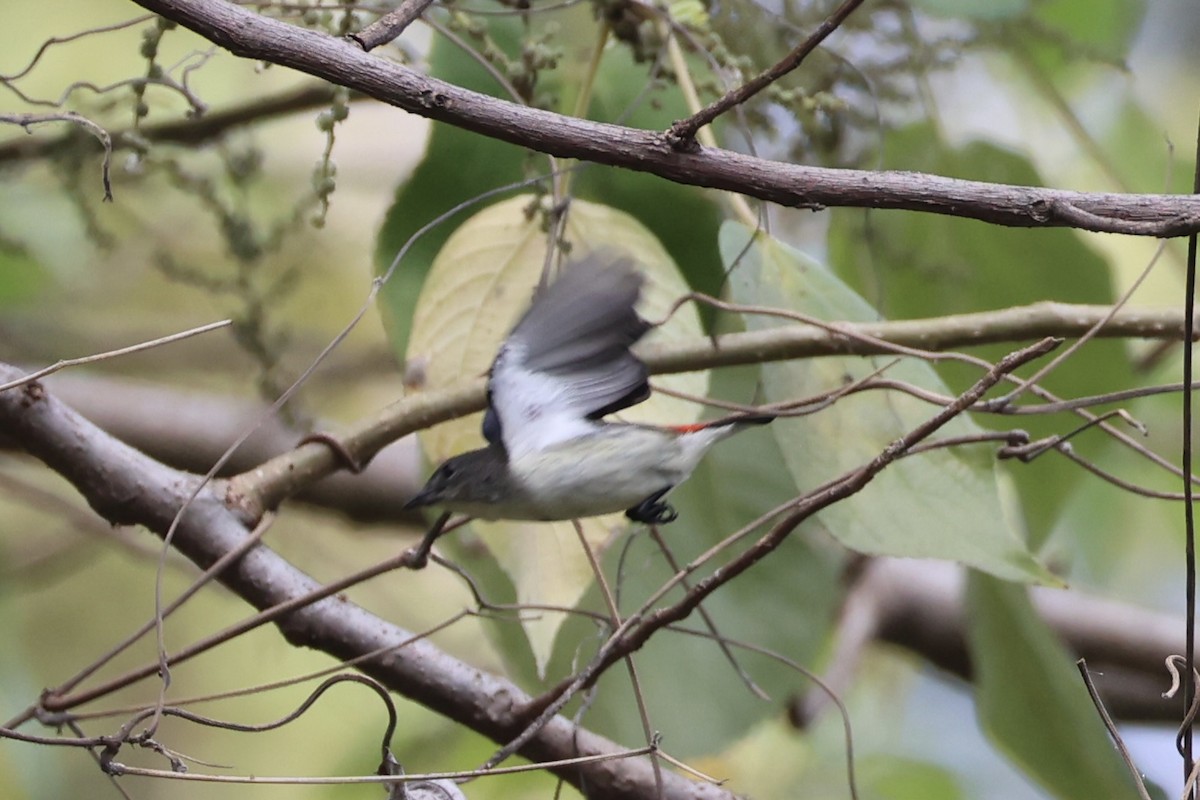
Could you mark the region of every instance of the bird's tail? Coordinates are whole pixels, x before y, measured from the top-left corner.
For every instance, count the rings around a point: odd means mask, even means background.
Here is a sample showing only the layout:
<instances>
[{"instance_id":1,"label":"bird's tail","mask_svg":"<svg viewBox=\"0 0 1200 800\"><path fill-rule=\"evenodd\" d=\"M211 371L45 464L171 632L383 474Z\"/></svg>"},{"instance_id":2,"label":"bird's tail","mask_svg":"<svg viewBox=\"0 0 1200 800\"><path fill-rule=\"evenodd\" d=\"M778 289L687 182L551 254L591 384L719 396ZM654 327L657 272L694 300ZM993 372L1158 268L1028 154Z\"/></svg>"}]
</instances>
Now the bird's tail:
<instances>
[{"instance_id":1,"label":"bird's tail","mask_svg":"<svg viewBox=\"0 0 1200 800\"><path fill-rule=\"evenodd\" d=\"M768 415L740 415L693 425L676 426L671 429L678 434L678 441L687 458L691 460L691 466L687 471L691 470L707 450L716 443L752 425L759 425L771 422L775 417Z\"/></svg>"},{"instance_id":2,"label":"bird's tail","mask_svg":"<svg viewBox=\"0 0 1200 800\"><path fill-rule=\"evenodd\" d=\"M759 414L752 415L751 414L728 417L717 420L694 424L677 426L671 426L672 430L681 433L692 433L704 430L730 429L725 433L730 434L745 426L766 424L771 422L777 417L773 415Z\"/></svg>"}]
</instances>

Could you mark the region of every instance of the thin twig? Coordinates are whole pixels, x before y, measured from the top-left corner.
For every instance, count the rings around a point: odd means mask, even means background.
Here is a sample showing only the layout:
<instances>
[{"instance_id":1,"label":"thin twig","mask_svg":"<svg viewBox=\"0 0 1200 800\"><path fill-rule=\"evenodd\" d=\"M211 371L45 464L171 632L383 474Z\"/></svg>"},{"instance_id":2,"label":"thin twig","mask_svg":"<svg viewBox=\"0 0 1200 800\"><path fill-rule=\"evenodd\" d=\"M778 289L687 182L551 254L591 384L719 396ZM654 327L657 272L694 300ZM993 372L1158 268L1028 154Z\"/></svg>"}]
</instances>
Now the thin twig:
<instances>
[{"instance_id":1,"label":"thin twig","mask_svg":"<svg viewBox=\"0 0 1200 800\"><path fill-rule=\"evenodd\" d=\"M219 137L237 127L250 125L300 111L327 106L334 96L335 88L325 83L311 82L286 91L215 110L198 117L192 116L139 125L136 130L130 128L112 129L111 136L114 150L143 148L147 142L186 144L202 143ZM11 139L0 143L0 162L50 157L74 144L74 139L69 136L33 140ZM363 95L351 92L348 102L361 102L368 99Z\"/></svg>"},{"instance_id":2,"label":"thin twig","mask_svg":"<svg viewBox=\"0 0 1200 800\"><path fill-rule=\"evenodd\" d=\"M113 199L111 180L111 162L113 147L111 135L103 127L78 113L73 111L65 111L57 113L36 114L32 113L0 114L0 122L19 125L29 133L32 126L52 122L68 122L83 128L99 140L104 150L102 162L102 171L103 201L110 203Z\"/></svg>"},{"instance_id":3,"label":"thin twig","mask_svg":"<svg viewBox=\"0 0 1200 800\"><path fill-rule=\"evenodd\" d=\"M1114 474L1103 469L1096 464L1080 456L1069 445L1063 444L1054 450L1094 475L1116 487L1144 497L1178 502L1186 500L1183 492L1171 492L1161 491L1138 485L1119 477Z\"/></svg>"},{"instance_id":4,"label":"thin twig","mask_svg":"<svg viewBox=\"0 0 1200 800\"><path fill-rule=\"evenodd\" d=\"M762 90L795 69L862 4L863 0L846 0L802 43L778 63L736 89L730 92L692 116L674 123L665 135L672 149L686 151L695 148L694 138L699 129L709 124L726 111L745 102Z\"/></svg>"},{"instance_id":5,"label":"thin twig","mask_svg":"<svg viewBox=\"0 0 1200 800\"><path fill-rule=\"evenodd\" d=\"M459 780L548 770L643 756L657 752L657 747L649 746L615 753L582 756L501 768L435 773L333 777L245 776L211 775L196 773L182 773L164 770L148 769L122 765L119 774L215 783L285 785L389 784L432 781L439 780Z\"/></svg>"},{"instance_id":6,"label":"thin twig","mask_svg":"<svg viewBox=\"0 0 1200 800\"><path fill-rule=\"evenodd\" d=\"M227 691L172 700L172 706L178 708L253 695L288 687L325 677L349 667L353 667L386 654L393 653L450 627L474 613L468 610L462 610L419 633L414 634L397 644L390 644L339 662L328 667L288 678ZM102 719L137 713L153 708L153 705L140 704L91 712L46 714L40 715L45 724L57 724L61 721Z\"/></svg>"},{"instance_id":7,"label":"thin twig","mask_svg":"<svg viewBox=\"0 0 1200 800\"><path fill-rule=\"evenodd\" d=\"M1194 677L1195 666L1196 588L1197 577L1193 483L1185 477L1184 483L1186 639L1185 652L1187 670L1184 682L1184 706L1186 715L1198 693ZM1184 476L1191 476L1193 471L1193 397L1191 389L1193 381L1193 337L1187 336L1183 348L1183 381L1185 388L1183 395L1182 420L1181 471ZM1198 238L1194 232L1188 237L1184 307L1187 331L1195 330L1195 302ZM1193 721L1185 720L1181 753L1184 762L1185 794L1195 800L1193 742ZM1193 182L1193 194L1200 194L1200 124L1198 124Z\"/></svg>"},{"instance_id":8,"label":"thin twig","mask_svg":"<svg viewBox=\"0 0 1200 800\"><path fill-rule=\"evenodd\" d=\"M66 368L82 365L138 352L169 344L204 333L230 326L233 320L227 319L137 344L83 357L61 360L52 365L20 378L0 385L0 392L28 384Z\"/></svg>"},{"instance_id":9,"label":"thin twig","mask_svg":"<svg viewBox=\"0 0 1200 800\"><path fill-rule=\"evenodd\" d=\"M275 518L273 514L267 514L238 547L230 550L208 568L186 589L171 602L161 609L161 614L145 623L100 657L54 688L43 692L43 700L56 697L72 690L80 683L135 643L158 624L181 607L202 588L219 576L230 565L254 547L271 527Z\"/></svg>"},{"instance_id":10,"label":"thin twig","mask_svg":"<svg viewBox=\"0 0 1200 800\"><path fill-rule=\"evenodd\" d=\"M177 665L256 628L274 621L295 610L308 606L371 578L394 570L411 567L411 553L405 552L353 574L265 609L226 628L169 654L162 654L158 660L115 677L98 686L62 697L45 696L41 704L50 711L64 710L90 701L158 673L163 663Z\"/></svg>"},{"instance_id":11,"label":"thin twig","mask_svg":"<svg viewBox=\"0 0 1200 800\"><path fill-rule=\"evenodd\" d=\"M1132 296L1148 277L1166 249L1167 241L1162 239L1157 246L1153 255L1139 275L1112 306L1110 311L1081 336L1070 344L1063 352L1058 354L1048 363L1039 369L1031 377L1021 380L1020 384L1000 400L1011 402L1033 385L1038 383L1098 334L1129 301Z\"/></svg>"},{"instance_id":12,"label":"thin twig","mask_svg":"<svg viewBox=\"0 0 1200 800\"><path fill-rule=\"evenodd\" d=\"M682 600L671 606L649 613L650 606L716 554L723 545L714 546L690 563L679 573L660 587L643 606L642 613L647 615L637 631L631 631L610 658L622 649L639 647L653 631L665 624L687 616L702 599L775 549L799 523L821 510L858 492L886 467L961 413L1006 375L1024 364L1053 350L1061 340L1045 339L1005 357L950 405L887 447L869 463L788 504L789 514L775 525L769 533L715 574L703 578Z\"/></svg>"},{"instance_id":13,"label":"thin twig","mask_svg":"<svg viewBox=\"0 0 1200 800\"><path fill-rule=\"evenodd\" d=\"M596 554L587 539L582 525L579 520L572 520L572 524L603 596L609 613L609 624L613 630L619 628L622 621L617 601L607 580ZM657 735L652 728L642 686L632 655L628 655L623 659L630 677L631 685L647 745L657 749ZM656 753L651 753L651 761L654 772L656 796L663 797L662 768ZM498 763L494 758L488 762L493 766Z\"/></svg>"},{"instance_id":14,"label":"thin twig","mask_svg":"<svg viewBox=\"0 0 1200 800\"><path fill-rule=\"evenodd\" d=\"M154 15L146 14L113 24L91 28L72 34L60 37L52 37L44 41L26 66L15 73L7 75L0 74L0 83L7 83L21 79L32 71L49 48L55 45L72 42L87 36L121 30L153 19Z\"/></svg>"},{"instance_id":15,"label":"thin twig","mask_svg":"<svg viewBox=\"0 0 1200 800\"><path fill-rule=\"evenodd\" d=\"M697 611L712 638L747 689L760 700L769 701L770 697L753 679L733 654L725 638L721 636L713 619L704 606L698 606ZM650 525L649 530L651 536L658 546L669 567L677 574L682 570L679 563L656 525ZM690 583L685 580L682 584L685 590L690 590Z\"/></svg>"},{"instance_id":16,"label":"thin twig","mask_svg":"<svg viewBox=\"0 0 1200 800\"><path fill-rule=\"evenodd\" d=\"M728 644L769 658L797 672L817 687L833 704L838 710L843 727L843 737L846 751L847 785L851 800L858 800L853 729L850 714L845 704L831 685L815 673L792 659L768 648L730 638ZM712 638L710 633L671 624L668 629L674 632L701 638Z\"/></svg>"},{"instance_id":17,"label":"thin twig","mask_svg":"<svg viewBox=\"0 0 1200 800\"><path fill-rule=\"evenodd\" d=\"M1098 693L1091 678L1085 659L1081 658L1076 661L1076 665L1081 675L1090 698L1133 779L1141 800L1152 800L1139 770Z\"/></svg>"}]
</instances>

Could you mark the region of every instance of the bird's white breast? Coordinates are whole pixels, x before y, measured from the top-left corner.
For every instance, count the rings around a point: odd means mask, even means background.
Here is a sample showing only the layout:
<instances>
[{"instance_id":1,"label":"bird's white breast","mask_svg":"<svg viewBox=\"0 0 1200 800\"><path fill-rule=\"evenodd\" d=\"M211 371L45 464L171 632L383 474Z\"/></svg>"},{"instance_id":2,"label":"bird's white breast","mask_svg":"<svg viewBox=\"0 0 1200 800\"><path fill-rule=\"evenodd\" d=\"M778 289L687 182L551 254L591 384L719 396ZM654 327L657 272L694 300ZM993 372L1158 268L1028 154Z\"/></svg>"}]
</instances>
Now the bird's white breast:
<instances>
[{"instance_id":1,"label":"bird's white breast","mask_svg":"<svg viewBox=\"0 0 1200 800\"><path fill-rule=\"evenodd\" d=\"M540 451L528 451L517 457L510 457L510 467L515 481L541 513L533 518L560 518L583 517L626 510L636 505L649 496L683 481L691 472L703 451L695 449L672 432L634 425L607 424L582 437L557 444Z\"/></svg>"}]
</instances>

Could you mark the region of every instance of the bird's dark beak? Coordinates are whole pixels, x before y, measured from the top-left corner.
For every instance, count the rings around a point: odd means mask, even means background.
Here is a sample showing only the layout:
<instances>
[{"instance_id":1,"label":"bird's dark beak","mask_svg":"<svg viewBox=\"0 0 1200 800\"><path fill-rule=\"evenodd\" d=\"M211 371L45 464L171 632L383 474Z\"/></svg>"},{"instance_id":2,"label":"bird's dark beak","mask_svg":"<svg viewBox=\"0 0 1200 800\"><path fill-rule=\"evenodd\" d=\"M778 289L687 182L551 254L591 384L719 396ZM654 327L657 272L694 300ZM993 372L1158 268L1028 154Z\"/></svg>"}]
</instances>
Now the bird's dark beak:
<instances>
[{"instance_id":1,"label":"bird's dark beak","mask_svg":"<svg viewBox=\"0 0 1200 800\"><path fill-rule=\"evenodd\" d=\"M426 486L403 505L403 510L412 510L428 506L437 503L439 499L436 492Z\"/></svg>"}]
</instances>

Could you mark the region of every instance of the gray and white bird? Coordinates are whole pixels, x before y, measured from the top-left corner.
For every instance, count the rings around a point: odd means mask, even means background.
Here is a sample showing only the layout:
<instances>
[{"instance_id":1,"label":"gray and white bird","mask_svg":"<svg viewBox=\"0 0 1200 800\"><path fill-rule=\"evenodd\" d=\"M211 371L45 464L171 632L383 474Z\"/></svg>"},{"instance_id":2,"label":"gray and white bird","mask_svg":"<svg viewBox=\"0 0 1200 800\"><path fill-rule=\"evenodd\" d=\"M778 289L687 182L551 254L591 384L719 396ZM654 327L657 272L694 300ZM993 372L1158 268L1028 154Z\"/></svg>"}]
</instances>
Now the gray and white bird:
<instances>
[{"instance_id":1,"label":"gray and white bird","mask_svg":"<svg viewBox=\"0 0 1200 800\"><path fill-rule=\"evenodd\" d=\"M539 293L502 345L489 371L487 406L482 428L488 446L450 458L439 466L407 507L437 506L480 518L543 521L582 518L624 510L629 519L650 524L670 523L678 515L662 498L674 487L689 477L706 451L718 441L750 425L770 422L771 416L745 416L711 423L666 427L604 421L603 417L646 400L650 393L646 365L629 350L651 326L634 310L644 280L629 259L603 251L566 266L560 278Z\"/></svg>"}]
</instances>

